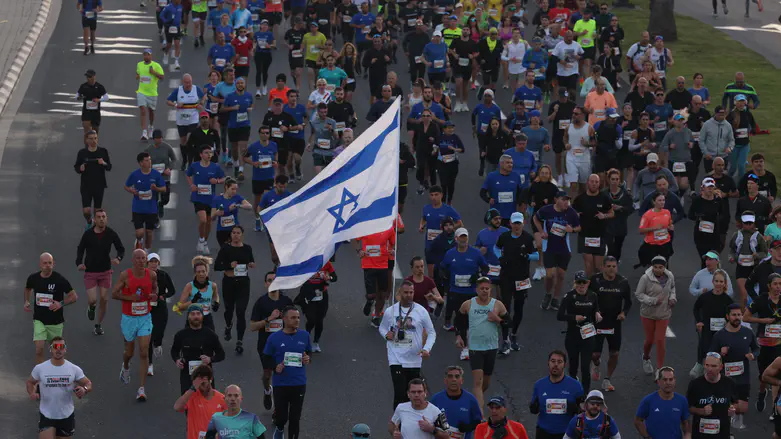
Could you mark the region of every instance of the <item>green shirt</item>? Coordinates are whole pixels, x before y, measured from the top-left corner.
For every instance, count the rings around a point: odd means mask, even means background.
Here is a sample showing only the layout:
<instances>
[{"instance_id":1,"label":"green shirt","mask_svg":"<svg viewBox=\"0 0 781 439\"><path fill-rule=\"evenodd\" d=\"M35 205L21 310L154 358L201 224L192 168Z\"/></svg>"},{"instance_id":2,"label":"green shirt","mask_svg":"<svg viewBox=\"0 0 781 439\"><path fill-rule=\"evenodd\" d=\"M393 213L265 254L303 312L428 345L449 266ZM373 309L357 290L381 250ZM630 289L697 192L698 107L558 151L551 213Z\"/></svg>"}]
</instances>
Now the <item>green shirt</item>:
<instances>
[{"instance_id":1,"label":"green shirt","mask_svg":"<svg viewBox=\"0 0 781 439\"><path fill-rule=\"evenodd\" d=\"M334 87L340 87L343 80L347 78L346 72L342 69L336 66L333 71L327 68L323 68L319 69L318 78L324 78L329 85Z\"/></svg>"},{"instance_id":2,"label":"green shirt","mask_svg":"<svg viewBox=\"0 0 781 439\"><path fill-rule=\"evenodd\" d=\"M149 97L154 97L158 96L158 84L159 80L158 76L152 75L149 70L150 66L154 69L152 70L159 75L164 75L164 71L160 64L152 60L148 65L143 60L137 64L137 68L136 72L139 77L139 84L136 92Z\"/></svg>"},{"instance_id":3,"label":"green shirt","mask_svg":"<svg viewBox=\"0 0 781 439\"><path fill-rule=\"evenodd\" d=\"M208 12L208 9L206 0L192 0L192 11L195 12Z\"/></svg>"},{"instance_id":4,"label":"green shirt","mask_svg":"<svg viewBox=\"0 0 781 439\"><path fill-rule=\"evenodd\" d=\"M591 19L587 21L581 19L576 22L572 32L579 33L577 32L587 31L587 33L577 38L577 42L581 45L582 48L589 48L594 46L596 37L596 24L595 20Z\"/></svg>"}]
</instances>

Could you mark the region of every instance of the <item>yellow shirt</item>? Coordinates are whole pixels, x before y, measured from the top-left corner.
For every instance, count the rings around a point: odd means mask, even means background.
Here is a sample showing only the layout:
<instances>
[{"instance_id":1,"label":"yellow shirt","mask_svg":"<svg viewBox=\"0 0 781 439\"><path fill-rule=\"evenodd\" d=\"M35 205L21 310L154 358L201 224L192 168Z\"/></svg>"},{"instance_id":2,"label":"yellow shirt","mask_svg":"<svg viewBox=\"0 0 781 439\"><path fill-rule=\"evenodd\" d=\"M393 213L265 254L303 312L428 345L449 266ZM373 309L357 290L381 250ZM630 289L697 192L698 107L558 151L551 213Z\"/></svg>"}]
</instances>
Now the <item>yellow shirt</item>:
<instances>
[{"instance_id":1,"label":"yellow shirt","mask_svg":"<svg viewBox=\"0 0 781 439\"><path fill-rule=\"evenodd\" d=\"M303 44L305 45L306 49L305 59L309 61L316 62L321 50L318 46L324 46L327 40L324 34L319 32L313 36L310 31L303 38Z\"/></svg>"},{"instance_id":2,"label":"yellow shirt","mask_svg":"<svg viewBox=\"0 0 781 439\"><path fill-rule=\"evenodd\" d=\"M582 48L589 48L595 45L594 41L596 37L596 24L595 20L591 19L587 22L581 19L577 21L573 29L572 28L573 32L578 32L587 31L586 34L577 38L577 42L581 45Z\"/></svg>"},{"instance_id":3,"label":"yellow shirt","mask_svg":"<svg viewBox=\"0 0 781 439\"><path fill-rule=\"evenodd\" d=\"M159 78L150 73L149 68L152 67L154 72L160 75L164 75L164 71L160 64L152 60L148 65L143 60L137 64L136 72L139 77L139 84L136 92L150 97L154 97L158 96L158 86Z\"/></svg>"},{"instance_id":4,"label":"yellow shirt","mask_svg":"<svg viewBox=\"0 0 781 439\"><path fill-rule=\"evenodd\" d=\"M487 5L487 9L483 11L485 15L487 15L499 23L501 21L502 7L502 0L488 0Z\"/></svg>"}]
</instances>

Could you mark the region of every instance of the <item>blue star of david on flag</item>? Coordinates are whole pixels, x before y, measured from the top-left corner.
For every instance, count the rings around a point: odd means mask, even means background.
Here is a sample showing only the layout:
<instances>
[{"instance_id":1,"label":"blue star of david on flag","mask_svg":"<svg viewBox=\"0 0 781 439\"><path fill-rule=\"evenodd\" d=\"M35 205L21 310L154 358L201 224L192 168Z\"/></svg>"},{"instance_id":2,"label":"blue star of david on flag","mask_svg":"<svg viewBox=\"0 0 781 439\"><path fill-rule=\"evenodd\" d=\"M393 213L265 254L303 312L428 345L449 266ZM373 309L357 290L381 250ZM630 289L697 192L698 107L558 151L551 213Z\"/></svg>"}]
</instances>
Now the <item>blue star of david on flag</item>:
<instances>
[{"instance_id":1,"label":"blue star of david on flag","mask_svg":"<svg viewBox=\"0 0 781 439\"><path fill-rule=\"evenodd\" d=\"M353 205L352 209L350 213L354 212L358 205L358 196L353 194L345 187L342 193L341 202L329 208L328 211L336 220L333 231L334 234L342 230L347 223L343 217L345 209L351 204Z\"/></svg>"}]
</instances>

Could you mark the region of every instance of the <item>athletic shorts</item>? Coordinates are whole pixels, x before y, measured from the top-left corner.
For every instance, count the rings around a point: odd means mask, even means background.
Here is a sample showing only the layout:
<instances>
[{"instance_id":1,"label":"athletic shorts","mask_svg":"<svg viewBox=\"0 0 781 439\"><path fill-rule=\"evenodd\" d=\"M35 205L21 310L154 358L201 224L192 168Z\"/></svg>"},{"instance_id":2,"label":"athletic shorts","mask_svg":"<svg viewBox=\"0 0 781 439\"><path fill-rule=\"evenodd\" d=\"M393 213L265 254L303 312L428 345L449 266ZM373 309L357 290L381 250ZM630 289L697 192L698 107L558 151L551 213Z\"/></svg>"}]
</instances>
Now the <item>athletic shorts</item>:
<instances>
[{"instance_id":1,"label":"athletic shorts","mask_svg":"<svg viewBox=\"0 0 781 439\"><path fill-rule=\"evenodd\" d=\"M307 68L315 69L316 70L320 68L317 64L316 61L308 60L309 59L305 60L305 64Z\"/></svg>"},{"instance_id":2,"label":"athletic shorts","mask_svg":"<svg viewBox=\"0 0 781 439\"><path fill-rule=\"evenodd\" d=\"M176 33L170 33L169 30L170 30L172 26L169 26L164 24L164 26L166 41L170 43L176 40L180 40L181 36L181 32L180 28Z\"/></svg>"},{"instance_id":3,"label":"athletic shorts","mask_svg":"<svg viewBox=\"0 0 781 439\"><path fill-rule=\"evenodd\" d=\"M744 384L736 384L735 389L736 387L735 394L736 398L740 401L749 401L750 395L750 383Z\"/></svg>"},{"instance_id":4,"label":"athletic shorts","mask_svg":"<svg viewBox=\"0 0 781 439\"><path fill-rule=\"evenodd\" d=\"M569 264L571 259L571 253L554 253L545 251L543 254L543 261L545 269L559 268L563 270L567 270Z\"/></svg>"},{"instance_id":5,"label":"athletic shorts","mask_svg":"<svg viewBox=\"0 0 781 439\"><path fill-rule=\"evenodd\" d=\"M761 376L766 368L781 354L781 346L761 346L757 360L757 364L759 373L759 376Z\"/></svg>"},{"instance_id":6,"label":"athletic shorts","mask_svg":"<svg viewBox=\"0 0 781 439\"><path fill-rule=\"evenodd\" d=\"M101 123L101 116L99 111L87 110L89 111L82 111L81 121L89 121L93 127L99 127Z\"/></svg>"},{"instance_id":7,"label":"athletic shorts","mask_svg":"<svg viewBox=\"0 0 781 439\"><path fill-rule=\"evenodd\" d=\"M313 162L314 166L317 166L324 167L331 163L332 159L333 161L333 156L326 156L321 154L313 153L312 158L313 156Z\"/></svg>"},{"instance_id":8,"label":"athletic shorts","mask_svg":"<svg viewBox=\"0 0 781 439\"><path fill-rule=\"evenodd\" d=\"M582 57L583 60L592 60L592 62L595 58L596 52L596 46L592 46L587 48L583 48L584 53Z\"/></svg>"},{"instance_id":9,"label":"athletic shorts","mask_svg":"<svg viewBox=\"0 0 781 439\"><path fill-rule=\"evenodd\" d=\"M52 419L48 418L41 413L39 419L38 427L40 433L51 428L54 428L55 432L55 437L72 437L75 433L75 411L68 418L60 419Z\"/></svg>"},{"instance_id":10,"label":"athletic shorts","mask_svg":"<svg viewBox=\"0 0 781 439\"><path fill-rule=\"evenodd\" d=\"M181 137L185 137L187 136L198 127L198 124L193 124L189 125L177 125L177 128L180 139Z\"/></svg>"},{"instance_id":11,"label":"athletic shorts","mask_svg":"<svg viewBox=\"0 0 781 439\"><path fill-rule=\"evenodd\" d=\"M198 214L198 212L202 211L206 212L207 216L211 216L211 206L208 205L204 203L197 202L193 202L193 204L196 215Z\"/></svg>"},{"instance_id":12,"label":"athletic shorts","mask_svg":"<svg viewBox=\"0 0 781 439\"><path fill-rule=\"evenodd\" d=\"M82 17L82 28L84 29L88 28L93 31L95 31L97 27L97 18L87 18L83 16Z\"/></svg>"},{"instance_id":13,"label":"athletic shorts","mask_svg":"<svg viewBox=\"0 0 781 439\"><path fill-rule=\"evenodd\" d=\"M492 70L488 70L482 69L482 76L484 84L493 84L498 81L499 73L499 67Z\"/></svg>"},{"instance_id":14,"label":"athletic shorts","mask_svg":"<svg viewBox=\"0 0 781 439\"><path fill-rule=\"evenodd\" d=\"M349 78L353 80L353 82L346 83L344 87L344 91L347 92L354 92L356 89L356 85L355 78Z\"/></svg>"},{"instance_id":15,"label":"athletic shorts","mask_svg":"<svg viewBox=\"0 0 781 439\"><path fill-rule=\"evenodd\" d=\"M193 22L206 21L208 12L202 12L192 11L192 14Z\"/></svg>"},{"instance_id":16,"label":"athletic shorts","mask_svg":"<svg viewBox=\"0 0 781 439\"><path fill-rule=\"evenodd\" d=\"M563 137L557 138L553 137L551 145L552 145L552 150L557 154L561 154L565 149L565 145L563 139Z\"/></svg>"},{"instance_id":17,"label":"athletic shorts","mask_svg":"<svg viewBox=\"0 0 781 439\"><path fill-rule=\"evenodd\" d=\"M265 17L269 22L271 26L281 24L283 19L283 14L280 12L268 12L270 13L265 13Z\"/></svg>"},{"instance_id":18,"label":"athletic shorts","mask_svg":"<svg viewBox=\"0 0 781 439\"><path fill-rule=\"evenodd\" d=\"M404 184L406 185L400 185L398 189L399 189L398 196L398 202L401 206L402 205L404 204L407 196L408 190L408 185Z\"/></svg>"},{"instance_id":19,"label":"athletic shorts","mask_svg":"<svg viewBox=\"0 0 781 439\"><path fill-rule=\"evenodd\" d=\"M141 93L137 93L137 107L146 107L152 111L156 110L156 106L158 98L157 96L148 96Z\"/></svg>"},{"instance_id":20,"label":"athletic shorts","mask_svg":"<svg viewBox=\"0 0 781 439\"><path fill-rule=\"evenodd\" d=\"M472 68L468 66L469 67L464 67L460 66L455 69L454 76L457 78L463 78L463 79L468 81L471 77L472 73Z\"/></svg>"},{"instance_id":21,"label":"athletic shorts","mask_svg":"<svg viewBox=\"0 0 781 439\"><path fill-rule=\"evenodd\" d=\"M104 288L111 288L112 284L112 276L113 270L109 270L102 272L84 272L84 280L85 288L88 289L99 287Z\"/></svg>"},{"instance_id":22,"label":"athletic shorts","mask_svg":"<svg viewBox=\"0 0 781 439\"><path fill-rule=\"evenodd\" d=\"M603 349L604 343L606 340L607 342L609 352L617 352L620 350L622 338L622 326L620 322L616 322L613 329L615 334L597 334L595 338L595 352L601 353Z\"/></svg>"},{"instance_id":23,"label":"athletic shorts","mask_svg":"<svg viewBox=\"0 0 781 439\"><path fill-rule=\"evenodd\" d=\"M151 335L153 326L152 323L151 314L147 314L142 316L129 316L122 313L121 323L120 325L123 336L126 342L133 342L138 337L142 337Z\"/></svg>"},{"instance_id":24,"label":"athletic shorts","mask_svg":"<svg viewBox=\"0 0 781 439\"><path fill-rule=\"evenodd\" d=\"M86 188L82 187L80 190L82 202L82 207L86 208L94 206L95 209L101 208L104 194L105 188L101 187L90 187Z\"/></svg>"},{"instance_id":25,"label":"athletic shorts","mask_svg":"<svg viewBox=\"0 0 781 439\"><path fill-rule=\"evenodd\" d=\"M565 157L566 167L566 174L565 179L567 184L576 183L585 184L590 176L592 167L590 158L585 160L576 160L572 154L567 153Z\"/></svg>"},{"instance_id":26,"label":"athletic shorts","mask_svg":"<svg viewBox=\"0 0 781 439\"><path fill-rule=\"evenodd\" d=\"M132 221L135 229L137 230L141 229L150 230L154 230L158 221L158 216L156 213L152 214L148 213L140 213L132 212Z\"/></svg>"},{"instance_id":27,"label":"athletic shorts","mask_svg":"<svg viewBox=\"0 0 781 439\"><path fill-rule=\"evenodd\" d=\"M228 128L228 137L231 142L240 142L244 141L245 142L249 140L251 127L249 126L243 126L245 127L232 128Z\"/></svg>"},{"instance_id":28,"label":"athletic shorts","mask_svg":"<svg viewBox=\"0 0 781 439\"><path fill-rule=\"evenodd\" d=\"M293 16L303 15L306 11L305 7L296 6L291 8L289 7L284 8L287 10L290 10ZM287 4L290 1L286 1Z\"/></svg>"},{"instance_id":29,"label":"athletic shorts","mask_svg":"<svg viewBox=\"0 0 781 439\"><path fill-rule=\"evenodd\" d=\"M735 270L735 279L747 279L751 274L755 266L746 266L736 265Z\"/></svg>"},{"instance_id":30,"label":"athletic shorts","mask_svg":"<svg viewBox=\"0 0 781 439\"><path fill-rule=\"evenodd\" d=\"M262 180L256 180L252 179L252 193L255 195L262 195L266 191L271 190L274 184L274 179Z\"/></svg>"},{"instance_id":31,"label":"athletic shorts","mask_svg":"<svg viewBox=\"0 0 781 439\"><path fill-rule=\"evenodd\" d=\"M619 161L617 157L610 158L606 157L596 157L594 165L594 173L604 173L613 168L620 169L619 165Z\"/></svg>"},{"instance_id":32,"label":"athletic shorts","mask_svg":"<svg viewBox=\"0 0 781 439\"><path fill-rule=\"evenodd\" d=\"M306 145L305 139L301 138L291 138L287 139L289 151L300 156L302 156L304 153ZM281 158L281 153L280 156Z\"/></svg>"},{"instance_id":33,"label":"athletic shorts","mask_svg":"<svg viewBox=\"0 0 781 439\"><path fill-rule=\"evenodd\" d=\"M304 58L302 57L295 58L289 55L289 66L291 71L297 68L301 68L304 67Z\"/></svg>"},{"instance_id":34,"label":"athletic shorts","mask_svg":"<svg viewBox=\"0 0 781 439\"><path fill-rule=\"evenodd\" d=\"M564 433L558 434L553 434L549 433L538 426L536 427L535 438L538 439L563 439Z\"/></svg>"},{"instance_id":35,"label":"athletic shorts","mask_svg":"<svg viewBox=\"0 0 781 439\"><path fill-rule=\"evenodd\" d=\"M484 376L491 376L494 370L495 366L497 352L496 348L491 350L483 351L477 351L469 350L469 360L472 371L479 370L483 371Z\"/></svg>"},{"instance_id":36,"label":"athletic shorts","mask_svg":"<svg viewBox=\"0 0 781 439\"><path fill-rule=\"evenodd\" d=\"M38 320L34 320L34 330L33 341L45 341L49 342L55 337L61 337L63 332L63 328L64 324L62 323L54 325L46 325L42 322Z\"/></svg>"},{"instance_id":37,"label":"athletic shorts","mask_svg":"<svg viewBox=\"0 0 781 439\"><path fill-rule=\"evenodd\" d=\"M564 87L570 90L578 89L577 88L579 80L579 75L577 74L567 76L557 76L559 87Z\"/></svg>"},{"instance_id":38,"label":"athletic shorts","mask_svg":"<svg viewBox=\"0 0 781 439\"><path fill-rule=\"evenodd\" d=\"M282 145L279 145L278 150L278 165L283 167L287 165L288 161L288 157L290 152L289 148L282 143Z\"/></svg>"},{"instance_id":39,"label":"athletic shorts","mask_svg":"<svg viewBox=\"0 0 781 439\"><path fill-rule=\"evenodd\" d=\"M364 274L364 282L367 295L371 294L375 294L378 292L387 292L389 287L388 282L388 269L367 268L363 270Z\"/></svg>"},{"instance_id":40,"label":"athletic shorts","mask_svg":"<svg viewBox=\"0 0 781 439\"><path fill-rule=\"evenodd\" d=\"M587 254L597 256L604 256L606 253L606 241L605 237L597 237L589 238L589 245L586 245L586 236L582 233L578 233L578 253L583 254Z\"/></svg>"}]
</instances>

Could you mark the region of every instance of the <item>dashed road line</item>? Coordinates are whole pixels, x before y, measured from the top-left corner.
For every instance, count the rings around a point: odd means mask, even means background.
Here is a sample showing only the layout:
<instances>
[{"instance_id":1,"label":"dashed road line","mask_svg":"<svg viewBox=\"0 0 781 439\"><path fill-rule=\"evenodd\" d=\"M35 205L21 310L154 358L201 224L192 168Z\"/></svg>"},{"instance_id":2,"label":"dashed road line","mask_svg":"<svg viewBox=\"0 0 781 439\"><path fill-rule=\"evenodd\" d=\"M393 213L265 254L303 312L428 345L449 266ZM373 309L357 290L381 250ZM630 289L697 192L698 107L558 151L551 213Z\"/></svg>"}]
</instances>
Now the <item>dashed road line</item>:
<instances>
[{"instance_id":1,"label":"dashed road line","mask_svg":"<svg viewBox=\"0 0 781 439\"><path fill-rule=\"evenodd\" d=\"M666 338L676 338L676 336L675 334L669 326L666 329Z\"/></svg>"}]
</instances>

